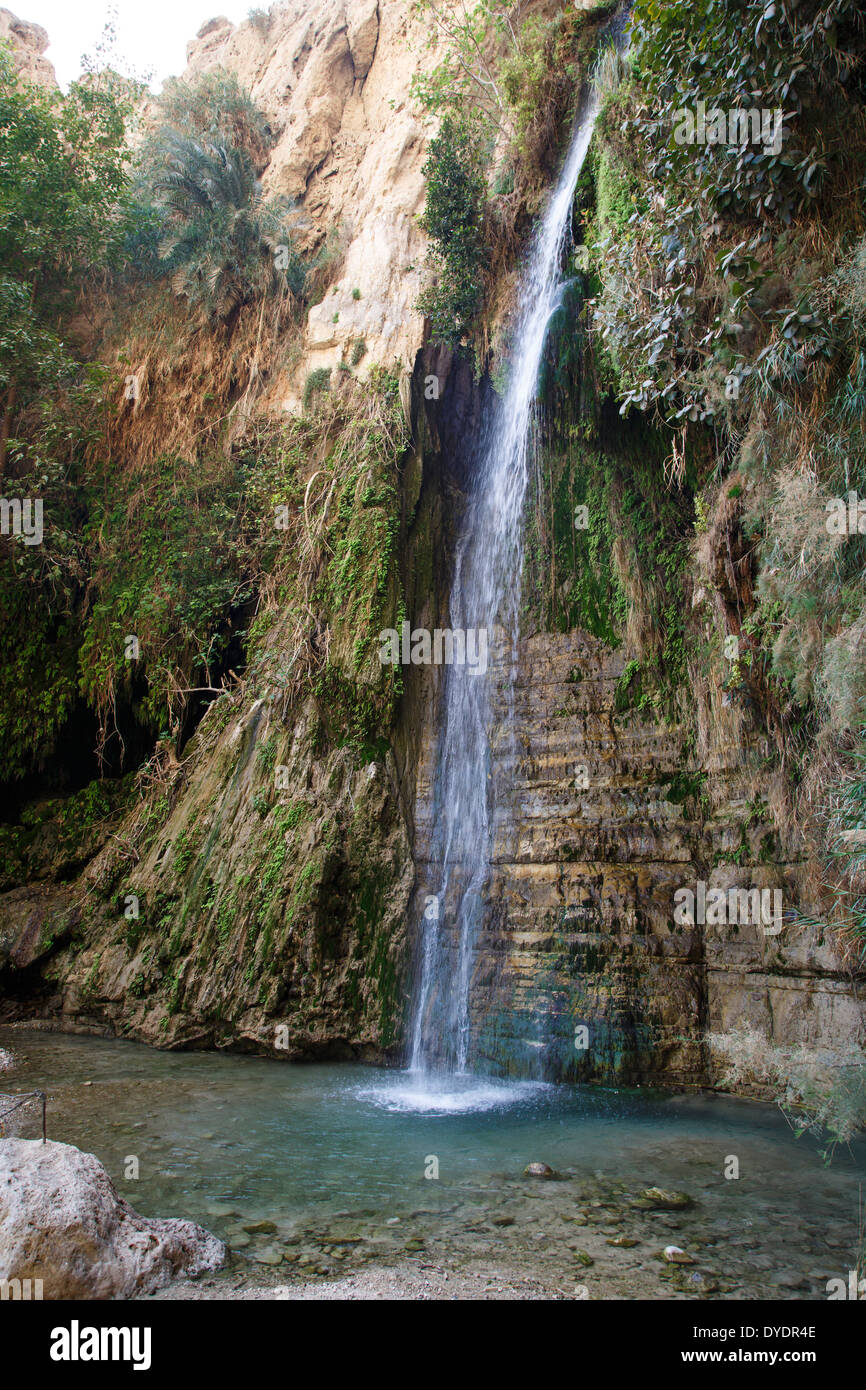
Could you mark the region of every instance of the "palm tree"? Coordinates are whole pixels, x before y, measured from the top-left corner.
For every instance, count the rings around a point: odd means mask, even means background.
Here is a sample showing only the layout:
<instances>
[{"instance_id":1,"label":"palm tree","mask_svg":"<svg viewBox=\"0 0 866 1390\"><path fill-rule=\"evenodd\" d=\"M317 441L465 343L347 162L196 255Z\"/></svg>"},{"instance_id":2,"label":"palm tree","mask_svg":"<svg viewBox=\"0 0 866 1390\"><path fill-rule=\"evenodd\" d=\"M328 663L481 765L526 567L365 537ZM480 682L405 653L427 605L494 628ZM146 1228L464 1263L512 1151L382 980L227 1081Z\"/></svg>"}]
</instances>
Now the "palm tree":
<instances>
[{"instance_id":1,"label":"palm tree","mask_svg":"<svg viewBox=\"0 0 866 1390\"><path fill-rule=\"evenodd\" d=\"M158 210L168 216L168 227L160 241L160 258L171 276L175 292L201 307L207 317L226 321L241 304L286 287L295 295L302 294L306 267L291 245L290 220L294 205L287 199L265 199L247 152L208 138L195 139L167 126L159 133L151 154L151 185Z\"/></svg>"}]
</instances>

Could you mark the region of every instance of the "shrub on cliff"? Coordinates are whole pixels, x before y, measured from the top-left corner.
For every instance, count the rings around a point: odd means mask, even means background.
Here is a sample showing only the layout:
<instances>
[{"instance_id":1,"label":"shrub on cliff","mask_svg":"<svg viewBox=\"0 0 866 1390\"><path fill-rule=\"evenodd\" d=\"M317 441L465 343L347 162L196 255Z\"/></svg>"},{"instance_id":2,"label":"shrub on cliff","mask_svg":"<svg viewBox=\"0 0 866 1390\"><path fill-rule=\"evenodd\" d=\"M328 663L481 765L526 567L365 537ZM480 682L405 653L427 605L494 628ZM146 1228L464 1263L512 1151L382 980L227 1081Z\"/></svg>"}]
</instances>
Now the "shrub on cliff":
<instances>
[{"instance_id":1,"label":"shrub on cliff","mask_svg":"<svg viewBox=\"0 0 866 1390\"><path fill-rule=\"evenodd\" d=\"M431 319L432 338L456 345L468 331L479 310L483 297L483 268L485 255L483 231L486 191L482 160L482 138L478 125L449 113L444 117L439 134L431 141L427 160L422 171L427 183L427 198L422 224L432 240L432 261L438 274L437 283L425 291L419 302L420 310Z\"/></svg>"},{"instance_id":2,"label":"shrub on cliff","mask_svg":"<svg viewBox=\"0 0 866 1390\"><path fill-rule=\"evenodd\" d=\"M456 346L476 326L489 290L515 261L526 230L526 214L536 212L561 154L564 130L569 129L601 35L617 7L608 0L582 11L564 10L548 17L525 17L525 5L507 0L484 0L453 15L433 0L419 0L419 8L431 17L431 41L440 44L443 57L431 70L414 75L410 89L421 110L441 122L423 170L427 183L427 203L422 224L433 241L428 261L436 279L420 298L418 309L430 317L433 338Z\"/></svg>"},{"instance_id":3,"label":"shrub on cliff","mask_svg":"<svg viewBox=\"0 0 866 1390\"><path fill-rule=\"evenodd\" d=\"M804 828L817 865L812 884L828 889L821 916L862 949L862 866L839 854L833 807L850 787L851 759L866 706L866 666L862 654L866 615L866 539L855 527L834 535L826 512L855 488L862 494L866 389L863 296L866 117L863 83L866 23L856 0L804 0L794 7L757 0L635 0L632 43L623 82L608 84L597 130L595 205L587 233L591 274L599 280L592 323L597 359L611 365L621 415L635 408L656 418L671 441L663 470L672 492L695 493L696 533L688 582L693 595L688 657L703 750L726 737L714 707L719 689L736 716L772 733L780 775L779 828Z\"/></svg>"},{"instance_id":4,"label":"shrub on cliff","mask_svg":"<svg viewBox=\"0 0 866 1390\"><path fill-rule=\"evenodd\" d=\"M175 78L167 80L157 102L161 124L170 127L191 138L215 140L245 153L249 158L257 175L263 171L274 143L274 136L265 116L235 75L220 67L196 76L192 81Z\"/></svg>"}]
</instances>

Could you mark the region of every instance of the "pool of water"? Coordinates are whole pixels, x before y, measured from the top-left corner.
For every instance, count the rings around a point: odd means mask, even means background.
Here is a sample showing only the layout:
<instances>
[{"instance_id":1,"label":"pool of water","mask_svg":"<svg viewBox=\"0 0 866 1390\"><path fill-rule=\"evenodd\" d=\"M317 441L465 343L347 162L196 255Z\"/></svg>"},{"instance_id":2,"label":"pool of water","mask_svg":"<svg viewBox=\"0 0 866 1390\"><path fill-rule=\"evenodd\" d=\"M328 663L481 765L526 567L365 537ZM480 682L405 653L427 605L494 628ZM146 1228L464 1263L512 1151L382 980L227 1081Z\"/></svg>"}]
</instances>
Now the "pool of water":
<instances>
[{"instance_id":1,"label":"pool of water","mask_svg":"<svg viewBox=\"0 0 866 1390\"><path fill-rule=\"evenodd\" d=\"M846 1276L860 1252L859 1199L866 1168L864 1149L839 1152L827 1168L812 1137L797 1139L776 1109L720 1097L674 1095L468 1078L431 1088L415 1074L345 1064L293 1065L238 1055L158 1052L142 1045L14 1028L0 1030L0 1044L15 1060L0 1078L5 1093L40 1088L48 1093L48 1136L98 1154L122 1194L146 1215L191 1217L226 1239L238 1258L280 1278L334 1274L376 1259L499 1263L565 1290L595 1280L605 1296L826 1297L826 1279ZM692 1201L683 1210L655 1206L640 1195L651 1186L685 1192ZM533 1161L551 1165L560 1181L532 1181L522 1170ZM685 1250L694 1265L671 1266L660 1255L672 1243ZM22 1133L37 1137L35 1114Z\"/></svg>"}]
</instances>

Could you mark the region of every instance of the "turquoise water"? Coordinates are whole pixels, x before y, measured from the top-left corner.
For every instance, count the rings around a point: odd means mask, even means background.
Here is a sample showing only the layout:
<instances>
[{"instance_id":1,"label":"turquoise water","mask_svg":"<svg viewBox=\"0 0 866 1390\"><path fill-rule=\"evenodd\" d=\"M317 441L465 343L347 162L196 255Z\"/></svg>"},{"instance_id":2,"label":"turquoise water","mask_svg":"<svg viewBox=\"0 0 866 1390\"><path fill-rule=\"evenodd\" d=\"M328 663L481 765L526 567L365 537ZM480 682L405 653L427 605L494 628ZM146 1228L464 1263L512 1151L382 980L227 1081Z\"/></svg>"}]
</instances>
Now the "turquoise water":
<instances>
[{"instance_id":1,"label":"turquoise water","mask_svg":"<svg viewBox=\"0 0 866 1390\"><path fill-rule=\"evenodd\" d=\"M456 1263L491 1259L569 1288L577 1277L612 1282L612 1296L626 1296L648 1283L662 1296L693 1291L721 1297L825 1297L824 1280L847 1273L859 1250L858 1190L866 1172L865 1151L839 1152L828 1169L811 1138L797 1139L776 1109L728 1099L470 1079L431 1098L412 1074L343 1064L297 1066L244 1056L159 1052L137 1044L2 1028L0 1044L16 1061L0 1082L3 1091L47 1090L49 1136L98 1154L123 1195L143 1214L194 1218L227 1240L241 1261L257 1261L263 1274L334 1273L374 1260L399 1258ZM652 1186L685 1191L693 1201L688 1211L645 1210L639 1193ZM672 1271L658 1256L669 1242L687 1249L696 1265ZM526 1163L550 1164L563 1180L543 1183L523 1177ZM583 1266L574 1247L590 1255L595 1267ZM740 1179L723 1176L735 1157ZM613 1247L608 1242L623 1236L635 1246ZM34 1115L26 1135L38 1134ZM264 1221L264 1231L244 1230Z\"/></svg>"}]
</instances>

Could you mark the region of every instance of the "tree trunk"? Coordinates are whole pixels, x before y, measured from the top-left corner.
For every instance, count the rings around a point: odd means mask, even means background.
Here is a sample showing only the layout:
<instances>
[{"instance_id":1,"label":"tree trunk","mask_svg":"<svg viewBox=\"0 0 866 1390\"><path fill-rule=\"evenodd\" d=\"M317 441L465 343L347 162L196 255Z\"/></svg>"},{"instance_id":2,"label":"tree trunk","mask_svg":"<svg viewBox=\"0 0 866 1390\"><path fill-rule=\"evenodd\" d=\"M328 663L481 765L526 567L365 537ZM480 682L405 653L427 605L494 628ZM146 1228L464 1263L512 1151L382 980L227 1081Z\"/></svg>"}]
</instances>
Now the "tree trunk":
<instances>
[{"instance_id":1,"label":"tree trunk","mask_svg":"<svg viewBox=\"0 0 866 1390\"><path fill-rule=\"evenodd\" d=\"M2 423L0 421L0 483L4 475L7 450L12 418L17 396L17 383L12 382L7 391L3 409Z\"/></svg>"}]
</instances>

